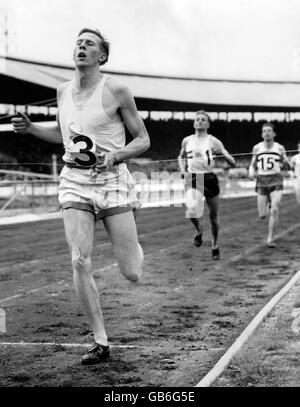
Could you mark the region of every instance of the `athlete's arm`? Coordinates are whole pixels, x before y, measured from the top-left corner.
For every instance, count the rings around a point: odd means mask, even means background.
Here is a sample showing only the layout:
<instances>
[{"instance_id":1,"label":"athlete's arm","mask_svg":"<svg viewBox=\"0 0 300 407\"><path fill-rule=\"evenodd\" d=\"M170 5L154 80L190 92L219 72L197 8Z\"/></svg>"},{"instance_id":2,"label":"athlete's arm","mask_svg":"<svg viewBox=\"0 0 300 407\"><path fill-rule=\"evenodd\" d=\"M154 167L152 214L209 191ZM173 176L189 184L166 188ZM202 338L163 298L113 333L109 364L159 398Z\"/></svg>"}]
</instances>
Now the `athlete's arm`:
<instances>
[{"instance_id":1,"label":"athlete's arm","mask_svg":"<svg viewBox=\"0 0 300 407\"><path fill-rule=\"evenodd\" d=\"M295 161L295 157L294 155L291 159L290 164L291 170L293 170L294 172L295 168L295 163L296 165Z\"/></svg>"},{"instance_id":2,"label":"athlete's arm","mask_svg":"<svg viewBox=\"0 0 300 407\"><path fill-rule=\"evenodd\" d=\"M105 154L103 164L97 167L101 168L110 169L114 163L121 162L140 155L150 147L150 139L142 119L138 113L134 99L130 91L126 86L114 84L113 88L111 90L119 106L118 110L123 120L125 125L132 136L133 140L123 148Z\"/></svg>"},{"instance_id":3,"label":"athlete's arm","mask_svg":"<svg viewBox=\"0 0 300 407\"><path fill-rule=\"evenodd\" d=\"M184 138L182 142L181 149L178 158L178 163L180 170L181 173L184 173L186 170L187 165L186 154L186 138Z\"/></svg>"},{"instance_id":4,"label":"athlete's arm","mask_svg":"<svg viewBox=\"0 0 300 407\"><path fill-rule=\"evenodd\" d=\"M236 164L236 162L234 158L229 153L225 148L223 144L220 140L215 137L213 137L213 144L212 149L218 154L222 155L227 161L227 162L233 166L237 165Z\"/></svg>"},{"instance_id":5,"label":"athlete's arm","mask_svg":"<svg viewBox=\"0 0 300 407\"><path fill-rule=\"evenodd\" d=\"M58 118L58 114L56 117L56 123L49 127L45 127L41 125L34 124L28 117L28 116L24 114L19 112L17 117L12 117L11 122L13 127L13 131L20 134L31 134L39 138L48 142L55 143L62 143L62 137L59 125ZM60 95L58 90L57 95L58 100Z\"/></svg>"},{"instance_id":6,"label":"athlete's arm","mask_svg":"<svg viewBox=\"0 0 300 407\"><path fill-rule=\"evenodd\" d=\"M291 159L290 163L290 167L293 173L293 176L296 177L296 156L294 155Z\"/></svg>"},{"instance_id":7,"label":"athlete's arm","mask_svg":"<svg viewBox=\"0 0 300 407\"><path fill-rule=\"evenodd\" d=\"M256 175L256 173L257 157L256 148L254 145L252 153L252 157L251 162L249 168L249 176L252 180Z\"/></svg>"},{"instance_id":8,"label":"athlete's arm","mask_svg":"<svg viewBox=\"0 0 300 407\"><path fill-rule=\"evenodd\" d=\"M286 154L285 148L282 146L281 145L282 150L281 152L281 156L282 162L285 168L289 170L290 168L291 170L291 166L290 163Z\"/></svg>"}]
</instances>

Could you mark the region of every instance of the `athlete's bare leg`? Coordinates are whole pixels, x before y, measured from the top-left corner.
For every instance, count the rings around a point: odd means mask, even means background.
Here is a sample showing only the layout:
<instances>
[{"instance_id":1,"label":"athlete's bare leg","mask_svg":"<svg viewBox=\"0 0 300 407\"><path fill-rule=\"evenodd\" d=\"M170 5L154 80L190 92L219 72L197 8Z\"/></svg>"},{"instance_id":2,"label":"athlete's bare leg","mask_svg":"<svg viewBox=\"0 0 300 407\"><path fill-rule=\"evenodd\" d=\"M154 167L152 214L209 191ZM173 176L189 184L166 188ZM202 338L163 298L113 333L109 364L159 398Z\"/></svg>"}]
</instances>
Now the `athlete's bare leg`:
<instances>
[{"instance_id":1,"label":"athlete's bare leg","mask_svg":"<svg viewBox=\"0 0 300 407\"><path fill-rule=\"evenodd\" d=\"M204 201L202 193L198 190L194 188L191 188L186 191L185 197L186 213L186 217L190 219L192 223L196 230L196 235L194 238L194 243L196 247L201 247L202 243L202 235L203 227L201 221L204 211Z\"/></svg>"},{"instance_id":2,"label":"athlete's bare leg","mask_svg":"<svg viewBox=\"0 0 300 407\"><path fill-rule=\"evenodd\" d=\"M282 190L270 192L270 197L271 203L269 216L268 231L268 235L267 242L270 248L271 247L275 247L274 238L275 231L278 224L279 212L279 207L282 197Z\"/></svg>"},{"instance_id":3,"label":"athlete's bare leg","mask_svg":"<svg viewBox=\"0 0 300 407\"><path fill-rule=\"evenodd\" d=\"M300 179L298 178L297 177L294 181L294 187L296 199L297 203L300 204Z\"/></svg>"},{"instance_id":4,"label":"athlete's bare leg","mask_svg":"<svg viewBox=\"0 0 300 407\"><path fill-rule=\"evenodd\" d=\"M218 219L219 197L219 196L216 196L212 198L206 198L206 202L208 206L209 212L209 216L211 225L212 239L212 248L215 249L218 247L219 226Z\"/></svg>"},{"instance_id":5,"label":"athlete's bare leg","mask_svg":"<svg viewBox=\"0 0 300 407\"><path fill-rule=\"evenodd\" d=\"M257 197L257 204L258 214L259 218L263 219L267 217L268 213L268 207L269 199L267 195L262 195L258 194Z\"/></svg>"},{"instance_id":6,"label":"athlete's bare leg","mask_svg":"<svg viewBox=\"0 0 300 407\"><path fill-rule=\"evenodd\" d=\"M99 294L92 273L92 267L91 258L93 246L94 234L94 215L89 212L71 208L63 211L63 217L67 242L69 246L71 254L73 270L73 276L75 291L81 303L87 318L89 324L94 334L95 342L107 346L107 336L105 330L104 321L101 308Z\"/></svg>"},{"instance_id":7,"label":"athlete's bare leg","mask_svg":"<svg viewBox=\"0 0 300 407\"><path fill-rule=\"evenodd\" d=\"M200 222L200 218L190 218L190 219L194 226L197 232L198 233L202 233L203 229L203 227L201 223Z\"/></svg>"},{"instance_id":8,"label":"athlete's bare leg","mask_svg":"<svg viewBox=\"0 0 300 407\"><path fill-rule=\"evenodd\" d=\"M104 224L113 246L114 252L116 256L120 270L125 277L131 281L134 282L138 281L142 274L143 258L144 258L143 251L138 241L136 225L132 211L110 216L104 218Z\"/></svg>"}]
</instances>

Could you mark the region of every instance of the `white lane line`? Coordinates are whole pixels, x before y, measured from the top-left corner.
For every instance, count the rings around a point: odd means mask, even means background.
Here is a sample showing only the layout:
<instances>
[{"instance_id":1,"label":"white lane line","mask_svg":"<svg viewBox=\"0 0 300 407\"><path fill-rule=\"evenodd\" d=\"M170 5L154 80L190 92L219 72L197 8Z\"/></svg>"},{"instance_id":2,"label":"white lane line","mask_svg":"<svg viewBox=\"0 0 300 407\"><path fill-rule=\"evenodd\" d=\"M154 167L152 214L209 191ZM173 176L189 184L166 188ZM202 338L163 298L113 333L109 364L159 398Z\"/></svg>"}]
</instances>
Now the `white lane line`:
<instances>
[{"instance_id":1,"label":"white lane line","mask_svg":"<svg viewBox=\"0 0 300 407\"><path fill-rule=\"evenodd\" d=\"M34 289L11 296L0 300L0 304L1 304L10 300L28 295L35 292L43 290L43 289L47 289L51 287L56 287L66 282L64 281L66 280L62 280L58 282L57 282Z\"/></svg>"},{"instance_id":2,"label":"white lane line","mask_svg":"<svg viewBox=\"0 0 300 407\"><path fill-rule=\"evenodd\" d=\"M24 347L45 346L60 346L68 348L72 348L81 347L87 348L91 346L91 344L75 343L69 343L47 342L25 342L19 341L21 342L0 342L0 346ZM113 348L133 348L131 349L139 348L143 348L143 346L133 345L118 345L110 344L109 342L109 346Z\"/></svg>"},{"instance_id":3,"label":"white lane line","mask_svg":"<svg viewBox=\"0 0 300 407\"><path fill-rule=\"evenodd\" d=\"M232 359L261 323L265 317L269 314L276 305L287 293L296 283L300 277L300 269L279 292L267 303L255 317L233 344L226 352L211 370L195 387L208 387L221 375Z\"/></svg>"},{"instance_id":4,"label":"white lane line","mask_svg":"<svg viewBox=\"0 0 300 407\"><path fill-rule=\"evenodd\" d=\"M152 255L156 253L163 253L170 250L183 245L187 242L185 241L186 242L182 242L171 246L169 246L166 248L161 249L157 252L153 252L149 253L146 255L145 254L145 258L147 255Z\"/></svg>"},{"instance_id":5,"label":"white lane line","mask_svg":"<svg viewBox=\"0 0 300 407\"><path fill-rule=\"evenodd\" d=\"M57 219L61 217L61 213L59 212L55 212L53 213L37 214L31 213L15 215L0 218L0 226L10 225L15 224L22 223L35 222L39 221Z\"/></svg>"}]
</instances>

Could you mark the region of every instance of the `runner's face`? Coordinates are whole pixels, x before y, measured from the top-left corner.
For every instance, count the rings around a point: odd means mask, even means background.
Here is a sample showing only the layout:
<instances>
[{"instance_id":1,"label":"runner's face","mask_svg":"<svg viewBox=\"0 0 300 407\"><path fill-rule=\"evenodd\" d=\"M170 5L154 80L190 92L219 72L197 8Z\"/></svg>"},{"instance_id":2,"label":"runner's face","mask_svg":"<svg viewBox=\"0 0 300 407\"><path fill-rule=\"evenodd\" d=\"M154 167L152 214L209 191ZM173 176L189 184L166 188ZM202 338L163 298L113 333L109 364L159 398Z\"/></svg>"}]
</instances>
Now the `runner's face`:
<instances>
[{"instance_id":1,"label":"runner's face","mask_svg":"<svg viewBox=\"0 0 300 407\"><path fill-rule=\"evenodd\" d=\"M82 33L77 39L73 54L73 58L75 65L80 67L85 66L90 66L99 65L99 59L104 55L101 49L101 39L96 35L92 33Z\"/></svg>"},{"instance_id":2,"label":"runner's face","mask_svg":"<svg viewBox=\"0 0 300 407\"><path fill-rule=\"evenodd\" d=\"M194 126L195 130L207 130L209 127L209 121L206 115L202 114L197 114L194 120Z\"/></svg>"},{"instance_id":3,"label":"runner's face","mask_svg":"<svg viewBox=\"0 0 300 407\"><path fill-rule=\"evenodd\" d=\"M262 129L262 137L264 141L272 141L274 140L275 134L271 126L264 126Z\"/></svg>"}]
</instances>

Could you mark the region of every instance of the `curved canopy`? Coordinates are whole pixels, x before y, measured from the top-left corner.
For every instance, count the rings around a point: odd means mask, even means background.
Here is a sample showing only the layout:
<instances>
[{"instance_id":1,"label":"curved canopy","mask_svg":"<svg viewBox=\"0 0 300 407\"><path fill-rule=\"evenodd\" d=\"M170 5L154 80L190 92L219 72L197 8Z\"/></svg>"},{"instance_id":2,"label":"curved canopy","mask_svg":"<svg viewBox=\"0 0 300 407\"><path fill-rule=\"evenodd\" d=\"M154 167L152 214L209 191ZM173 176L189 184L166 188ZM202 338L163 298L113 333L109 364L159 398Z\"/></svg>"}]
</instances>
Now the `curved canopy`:
<instances>
[{"instance_id":1,"label":"curved canopy","mask_svg":"<svg viewBox=\"0 0 300 407\"><path fill-rule=\"evenodd\" d=\"M124 83L131 89L140 110L180 110L195 109L201 107L210 110L214 109L232 111L295 111L300 109L300 82L235 81L231 80L218 80L144 75L140 74L104 71ZM0 83L1 87L0 98L0 103L27 104L56 97L56 90L57 85L72 78L74 74L74 67L41 63L13 58L5 58L0 56Z\"/></svg>"}]
</instances>

